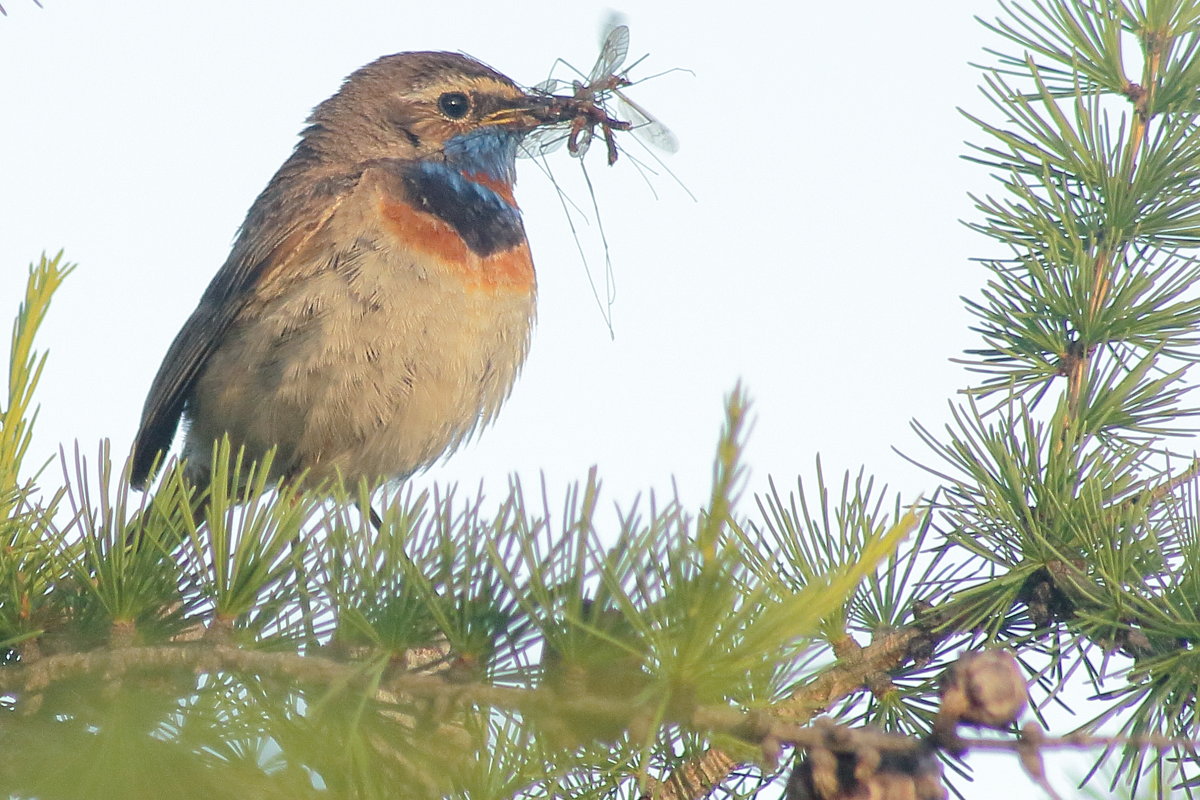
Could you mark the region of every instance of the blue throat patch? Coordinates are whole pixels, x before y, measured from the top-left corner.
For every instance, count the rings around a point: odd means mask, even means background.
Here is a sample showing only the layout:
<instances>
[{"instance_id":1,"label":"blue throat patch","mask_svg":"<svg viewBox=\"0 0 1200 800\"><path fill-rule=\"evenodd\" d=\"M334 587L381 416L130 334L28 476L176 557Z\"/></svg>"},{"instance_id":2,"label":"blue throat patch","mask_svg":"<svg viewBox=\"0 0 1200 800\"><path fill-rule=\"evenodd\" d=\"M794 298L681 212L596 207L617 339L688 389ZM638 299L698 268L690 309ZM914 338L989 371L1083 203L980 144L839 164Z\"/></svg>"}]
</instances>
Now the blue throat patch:
<instances>
[{"instance_id":1,"label":"blue throat patch","mask_svg":"<svg viewBox=\"0 0 1200 800\"><path fill-rule=\"evenodd\" d=\"M415 161L405 166L401 175L410 201L420 209L438 217L452 226L471 250L482 258L524 243L525 235L519 210L491 188L468 178L465 174L478 175L509 184L514 180L516 147L521 136L495 128L483 128L452 139L445 146L446 162Z\"/></svg>"},{"instance_id":2,"label":"blue throat patch","mask_svg":"<svg viewBox=\"0 0 1200 800\"><path fill-rule=\"evenodd\" d=\"M515 163L517 148L524 134L497 126L487 126L450 139L444 147L447 163L457 167L459 171L470 174L482 174L492 179L510 184L515 183Z\"/></svg>"}]
</instances>

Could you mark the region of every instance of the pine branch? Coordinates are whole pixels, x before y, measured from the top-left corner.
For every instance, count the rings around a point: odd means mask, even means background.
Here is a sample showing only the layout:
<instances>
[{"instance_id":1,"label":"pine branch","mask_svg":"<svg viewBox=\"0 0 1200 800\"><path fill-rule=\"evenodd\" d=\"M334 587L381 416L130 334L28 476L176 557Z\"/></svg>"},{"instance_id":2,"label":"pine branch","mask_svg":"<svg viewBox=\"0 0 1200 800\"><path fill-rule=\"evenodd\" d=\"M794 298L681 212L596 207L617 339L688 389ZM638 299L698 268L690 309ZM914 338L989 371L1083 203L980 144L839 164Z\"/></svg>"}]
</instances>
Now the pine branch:
<instances>
[{"instance_id":1,"label":"pine branch","mask_svg":"<svg viewBox=\"0 0 1200 800\"><path fill-rule=\"evenodd\" d=\"M847 643L841 647L837 662L771 709L771 713L794 724L805 724L856 693L890 680L889 673L911 663L925 659L942 643L965 632L957 630L948 622L936 626L928 616L925 622L885 634L865 646ZM654 797L658 800L693 800L705 796L738 766L728 753L713 747L700 757L681 766L671 776L654 787L654 793L645 793L644 798Z\"/></svg>"},{"instance_id":2,"label":"pine branch","mask_svg":"<svg viewBox=\"0 0 1200 800\"><path fill-rule=\"evenodd\" d=\"M34 663L0 669L0 691L21 694L38 693L58 683L90 677L106 682L118 682L139 674L182 669L195 674L242 673L285 680L289 682L371 690L384 702L403 694L436 701L439 708L481 707L520 712L534 717L554 713L629 722L630 712L607 699L584 696L567 697L547 688L505 687L483 682L462 682L437 674L393 672L380 681L359 663L346 663L321 656L257 651L222 644L205 642L178 646L127 647L49 656ZM823 747L848 752L869 749L905 752L922 746L913 737L871 729L831 725L805 726L818 709L808 704L808 714L789 708L790 703L768 711L747 712L725 706L681 707L668 715L666 721L700 731L726 735L763 749L765 758L773 758L780 744L809 749ZM1036 731L1025 734L1026 738L1036 736L1038 748L1091 748L1127 744L1146 749L1196 745L1197 740L1157 735L1100 736L1081 733L1049 738ZM836 667L827 673L828 681L844 685L900 657L898 650L917 641L907 630L863 650L857 664ZM955 737L954 744L966 749L1016 750L1022 741Z\"/></svg>"}]
</instances>

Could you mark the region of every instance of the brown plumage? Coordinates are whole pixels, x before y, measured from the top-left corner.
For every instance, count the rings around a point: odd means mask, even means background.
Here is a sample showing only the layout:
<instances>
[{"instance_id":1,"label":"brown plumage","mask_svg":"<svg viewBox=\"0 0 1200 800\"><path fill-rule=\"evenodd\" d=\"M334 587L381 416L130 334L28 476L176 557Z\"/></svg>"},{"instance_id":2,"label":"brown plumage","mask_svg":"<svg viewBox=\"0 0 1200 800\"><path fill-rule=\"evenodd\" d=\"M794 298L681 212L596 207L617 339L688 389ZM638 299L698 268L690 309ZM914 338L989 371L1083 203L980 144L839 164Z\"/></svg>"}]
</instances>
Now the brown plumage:
<instances>
[{"instance_id":1,"label":"brown plumage","mask_svg":"<svg viewBox=\"0 0 1200 800\"><path fill-rule=\"evenodd\" d=\"M509 79L472 59L449 53L408 53L384 57L352 74L337 93L315 109L299 144L250 209L229 257L172 344L148 394L134 449L132 480L141 487L150 479L156 458L169 447L181 417L186 422L184 452L192 480L207 483L213 442L225 434L253 460L277 447L273 470L278 478L304 475L311 486L339 474L348 481L403 478L451 451L494 416L508 395L528 349L535 308L535 273L512 191L516 147L525 132L563 118L547 98L526 95Z\"/></svg>"}]
</instances>

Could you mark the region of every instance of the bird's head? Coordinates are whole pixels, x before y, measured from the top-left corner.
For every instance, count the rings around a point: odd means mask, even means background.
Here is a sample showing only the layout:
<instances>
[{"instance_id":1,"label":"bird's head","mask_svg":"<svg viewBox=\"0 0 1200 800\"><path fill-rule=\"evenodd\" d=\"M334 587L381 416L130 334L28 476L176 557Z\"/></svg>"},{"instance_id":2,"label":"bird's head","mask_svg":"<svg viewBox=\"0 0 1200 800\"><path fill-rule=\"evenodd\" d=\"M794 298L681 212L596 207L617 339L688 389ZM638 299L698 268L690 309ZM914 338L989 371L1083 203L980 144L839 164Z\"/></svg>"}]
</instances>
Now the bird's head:
<instances>
[{"instance_id":1,"label":"bird's head","mask_svg":"<svg viewBox=\"0 0 1200 800\"><path fill-rule=\"evenodd\" d=\"M302 146L326 166L342 168L379 159L445 162L463 172L486 175L496 180L512 181L516 151L522 137L539 126L561 121L548 97L527 94L510 79L478 61L459 54L440 52L411 52L382 57L349 75L340 90L314 110Z\"/></svg>"}]
</instances>

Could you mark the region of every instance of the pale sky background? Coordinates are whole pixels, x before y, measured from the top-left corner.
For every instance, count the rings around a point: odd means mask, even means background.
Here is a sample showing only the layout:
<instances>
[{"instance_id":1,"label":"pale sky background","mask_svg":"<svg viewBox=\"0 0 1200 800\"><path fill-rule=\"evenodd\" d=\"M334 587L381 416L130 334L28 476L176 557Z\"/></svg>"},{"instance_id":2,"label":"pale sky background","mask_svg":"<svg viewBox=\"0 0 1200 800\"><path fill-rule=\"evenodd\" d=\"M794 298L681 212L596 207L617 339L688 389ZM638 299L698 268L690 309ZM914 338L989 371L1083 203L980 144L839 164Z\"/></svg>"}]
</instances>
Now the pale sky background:
<instances>
[{"instance_id":1,"label":"pale sky background","mask_svg":"<svg viewBox=\"0 0 1200 800\"><path fill-rule=\"evenodd\" d=\"M666 176L651 176L657 200L628 158L607 169L598 146L588 161L616 274L615 339L610 339L551 182L530 162L521 163L518 193L540 278L539 320L529 361L498 423L450 459L413 480L420 486L451 482L501 495L512 472L532 488L544 470L552 499L597 464L608 500L628 504L639 491L670 491L672 477L692 508L705 498L725 394L741 379L754 400L755 423L747 454L750 490L763 489L770 475L786 490L821 456L829 476L862 466L912 499L936 485L892 450L925 455L908 424L914 418L937 430L948 417L947 403L969 378L951 359L976 343L959 295L977 296L985 273L968 259L997 251L959 222L974 215L967 193L992 189L984 170L960 160L965 139L982 140L955 107L987 113L971 62L999 43L972 18L997 14L995 0L694 3L630 0L619 7L632 31L631 58L651 53L633 77L681 67L630 92L677 133L682 147L666 162L697 198L695 202ZM557 56L589 69L609 7L600 1L527 0L520 5L464 0L448 3L289 0L95 3L76 0L3 0L9 16L0 20L0 319L9 325L31 260L61 248L78 267L56 298L39 343L52 352L39 395L41 410L32 456L41 459L78 440L90 454L103 436L127 454L146 390L166 348L224 258L247 208L290 151L310 109L357 67L383 54L416 49L463 50L526 85L542 81ZM970 798L1033 796L1013 757L984 768ZM578 164L562 150L550 162L557 178L578 204L590 202L577 182ZM602 275L604 254L591 229L582 233L594 273Z\"/></svg>"}]
</instances>

